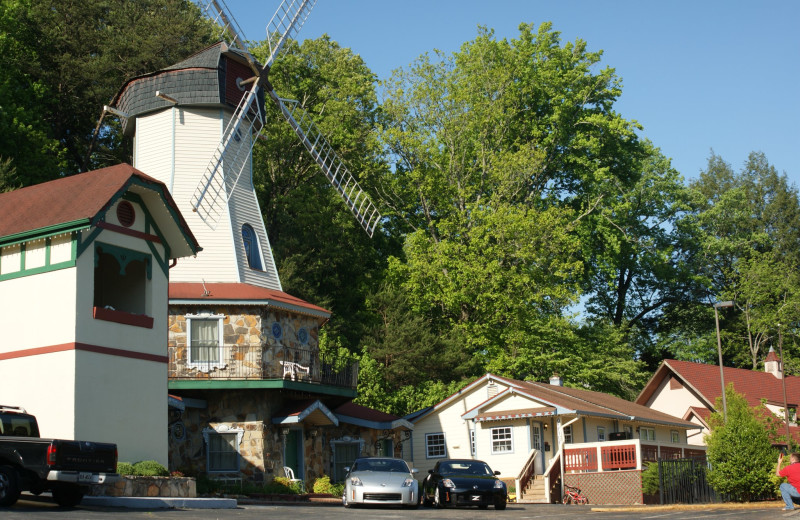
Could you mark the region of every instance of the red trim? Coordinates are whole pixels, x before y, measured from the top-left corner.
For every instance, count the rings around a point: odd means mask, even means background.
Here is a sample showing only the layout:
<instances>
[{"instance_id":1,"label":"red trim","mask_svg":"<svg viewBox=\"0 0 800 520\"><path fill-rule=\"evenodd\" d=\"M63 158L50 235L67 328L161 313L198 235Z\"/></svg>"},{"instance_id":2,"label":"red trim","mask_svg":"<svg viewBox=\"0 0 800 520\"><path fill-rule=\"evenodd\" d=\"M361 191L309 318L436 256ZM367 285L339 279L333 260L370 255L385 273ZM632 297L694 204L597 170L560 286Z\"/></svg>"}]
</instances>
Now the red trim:
<instances>
[{"instance_id":1,"label":"red trim","mask_svg":"<svg viewBox=\"0 0 800 520\"><path fill-rule=\"evenodd\" d=\"M127 350L80 343L65 343L67 344L54 345L23 350L5 353L0 353L0 361L6 360L62 352L66 352L74 350L90 352L120 357L149 361L168 364L168 356L164 356L144 353Z\"/></svg>"},{"instance_id":2,"label":"red trim","mask_svg":"<svg viewBox=\"0 0 800 520\"><path fill-rule=\"evenodd\" d=\"M145 233L102 221L97 223L97 227L105 229L148 241L161 244L161 239L156 235Z\"/></svg>"},{"instance_id":3,"label":"red trim","mask_svg":"<svg viewBox=\"0 0 800 520\"><path fill-rule=\"evenodd\" d=\"M93 317L96 319L123 324L145 328L152 329L154 320L153 318L145 315L136 314L99 307L93 307Z\"/></svg>"}]
</instances>

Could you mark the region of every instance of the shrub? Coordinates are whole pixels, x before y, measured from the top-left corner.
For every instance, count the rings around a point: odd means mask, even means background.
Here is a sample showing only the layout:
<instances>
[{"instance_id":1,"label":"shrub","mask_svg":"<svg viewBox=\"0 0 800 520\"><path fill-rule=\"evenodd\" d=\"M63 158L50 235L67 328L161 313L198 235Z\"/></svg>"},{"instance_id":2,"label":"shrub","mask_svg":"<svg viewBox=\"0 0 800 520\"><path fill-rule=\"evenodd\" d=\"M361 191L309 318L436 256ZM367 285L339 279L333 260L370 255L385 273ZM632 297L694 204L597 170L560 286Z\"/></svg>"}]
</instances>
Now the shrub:
<instances>
[{"instance_id":1,"label":"shrub","mask_svg":"<svg viewBox=\"0 0 800 520\"><path fill-rule=\"evenodd\" d=\"M117 473L124 476L127 475L134 475L134 468L133 464L126 462L118 462L117 467Z\"/></svg>"},{"instance_id":2,"label":"shrub","mask_svg":"<svg viewBox=\"0 0 800 520\"><path fill-rule=\"evenodd\" d=\"M659 493L660 484L659 479L658 462L648 462L642 473L642 492L645 494L655 494Z\"/></svg>"},{"instance_id":3,"label":"shrub","mask_svg":"<svg viewBox=\"0 0 800 520\"><path fill-rule=\"evenodd\" d=\"M729 494L734 501L749 501L770 494L774 494L774 486L773 479L776 456L776 452L772 446L763 418L767 414L761 407L750 408L745 398L733 390L733 385L729 384L726 389L727 405L727 423L719 411L712 414L709 423L712 432L705 438L708 448L707 455L711 468L708 473L708 481L718 493ZM716 405L718 410L722 408L719 398Z\"/></svg>"},{"instance_id":4,"label":"shrub","mask_svg":"<svg viewBox=\"0 0 800 520\"><path fill-rule=\"evenodd\" d=\"M162 465L156 461L152 460L142 461L133 464L134 475L141 476L169 476L169 471Z\"/></svg>"},{"instance_id":5,"label":"shrub","mask_svg":"<svg viewBox=\"0 0 800 520\"><path fill-rule=\"evenodd\" d=\"M332 484L328 476L323 476L317 479L316 479L312 487L314 493L325 494L331 494Z\"/></svg>"}]
</instances>

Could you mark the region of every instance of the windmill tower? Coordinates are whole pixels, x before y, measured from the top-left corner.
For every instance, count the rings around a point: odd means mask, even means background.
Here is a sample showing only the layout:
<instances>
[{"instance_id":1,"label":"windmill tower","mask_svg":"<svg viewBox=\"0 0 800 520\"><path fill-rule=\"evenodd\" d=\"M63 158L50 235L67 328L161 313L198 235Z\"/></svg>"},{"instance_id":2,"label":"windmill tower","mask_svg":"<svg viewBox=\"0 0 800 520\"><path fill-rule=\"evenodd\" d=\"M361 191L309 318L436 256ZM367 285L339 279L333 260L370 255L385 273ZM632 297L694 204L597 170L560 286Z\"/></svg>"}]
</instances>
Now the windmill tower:
<instances>
[{"instance_id":1,"label":"windmill tower","mask_svg":"<svg viewBox=\"0 0 800 520\"><path fill-rule=\"evenodd\" d=\"M210 17L219 22L232 43L220 42L166 69L130 80L115 97L111 111L121 116L125 134L134 137L134 166L165 183L204 250L197 257L183 260L170 271L171 282L244 283L281 291L281 286L252 180L252 147L264 125L266 99L274 103L368 235L372 236L380 220L380 213L298 103L282 99L275 92L267 78L269 69L287 39L295 35L307 17L316 0L285 0L266 27L270 54L262 65L251 55L230 16L215 0L200 5Z\"/></svg>"}]
</instances>

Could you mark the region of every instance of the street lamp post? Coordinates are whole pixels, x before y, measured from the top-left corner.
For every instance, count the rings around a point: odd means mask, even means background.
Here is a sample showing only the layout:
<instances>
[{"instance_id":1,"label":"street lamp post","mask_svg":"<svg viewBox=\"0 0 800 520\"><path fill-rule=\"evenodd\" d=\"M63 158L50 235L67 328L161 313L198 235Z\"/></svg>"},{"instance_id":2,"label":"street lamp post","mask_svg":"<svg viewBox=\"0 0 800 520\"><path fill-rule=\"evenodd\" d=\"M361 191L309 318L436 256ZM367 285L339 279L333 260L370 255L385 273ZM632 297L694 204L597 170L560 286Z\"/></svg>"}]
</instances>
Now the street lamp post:
<instances>
[{"instance_id":1,"label":"street lamp post","mask_svg":"<svg viewBox=\"0 0 800 520\"><path fill-rule=\"evenodd\" d=\"M723 366L721 346L721 341L719 324L718 309L721 308L729 308L734 306L733 301L724 301L713 304L715 314L716 330L718 347L719 365L722 395L723 409L723 416L724 422L727 422L727 404L723 370Z\"/></svg>"}]
</instances>

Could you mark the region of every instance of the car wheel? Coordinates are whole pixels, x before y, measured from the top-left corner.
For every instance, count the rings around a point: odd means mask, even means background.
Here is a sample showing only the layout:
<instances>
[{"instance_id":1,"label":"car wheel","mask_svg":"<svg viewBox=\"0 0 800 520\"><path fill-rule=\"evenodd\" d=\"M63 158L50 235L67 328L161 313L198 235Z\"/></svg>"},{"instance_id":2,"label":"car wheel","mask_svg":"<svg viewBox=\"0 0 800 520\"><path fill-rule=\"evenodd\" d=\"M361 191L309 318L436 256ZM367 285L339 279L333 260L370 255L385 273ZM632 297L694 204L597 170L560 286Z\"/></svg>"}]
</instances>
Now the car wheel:
<instances>
[{"instance_id":1,"label":"car wheel","mask_svg":"<svg viewBox=\"0 0 800 520\"><path fill-rule=\"evenodd\" d=\"M488 509L489 506L486 504L482 504L478 506L478 508L483 510Z\"/></svg>"},{"instance_id":2,"label":"car wheel","mask_svg":"<svg viewBox=\"0 0 800 520\"><path fill-rule=\"evenodd\" d=\"M423 490L422 495L421 493L422 502L424 506L429 507L433 505L433 501L429 498L428 497L427 493Z\"/></svg>"},{"instance_id":3,"label":"car wheel","mask_svg":"<svg viewBox=\"0 0 800 520\"><path fill-rule=\"evenodd\" d=\"M507 504L506 500L501 499L501 500L496 501L494 506L495 510L505 510L507 506Z\"/></svg>"},{"instance_id":4,"label":"car wheel","mask_svg":"<svg viewBox=\"0 0 800 520\"><path fill-rule=\"evenodd\" d=\"M434 493L434 503L435 507L440 508L446 507L444 506L446 505L442 502L439 489L437 485L437 487Z\"/></svg>"},{"instance_id":5,"label":"car wheel","mask_svg":"<svg viewBox=\"0 0 800 520\"><path fill-rule=\"evenodd\" d=\"M18 500L20 493L18 485L18 476L16 471L13 467L7 466L0 466L0 506L11 506Z\"/></svg>"},{"instance_id":6,"label":"car wheel","mask_svg":"<svg viewBox=\"0 0 800 520\"><path fill-rule=\"evenodd\" d=\"M52 494L55 501L59 506L66 507L73 507L78 505L82 500L84 493L80 486L72 484L62 484L52 488Z\"/></svg>"}]
</instances>

